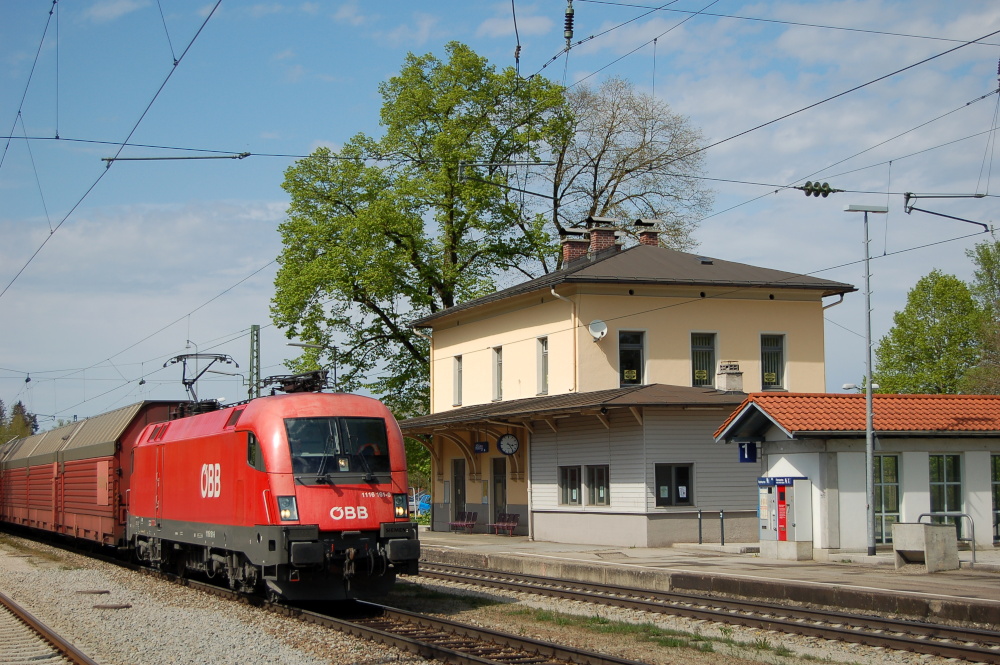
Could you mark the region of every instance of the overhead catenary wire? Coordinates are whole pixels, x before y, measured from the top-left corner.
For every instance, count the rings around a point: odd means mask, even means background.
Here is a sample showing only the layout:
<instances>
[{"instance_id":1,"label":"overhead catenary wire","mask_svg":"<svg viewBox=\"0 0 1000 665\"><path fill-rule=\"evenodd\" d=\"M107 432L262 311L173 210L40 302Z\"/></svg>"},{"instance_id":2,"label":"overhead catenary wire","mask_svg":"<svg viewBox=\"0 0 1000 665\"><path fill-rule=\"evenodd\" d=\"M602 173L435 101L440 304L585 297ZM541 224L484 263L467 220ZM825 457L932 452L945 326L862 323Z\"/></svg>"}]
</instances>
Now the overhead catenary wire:
<instances>
[{"instance_id":1,"label":"overhead catenary wire","mask_svg":"<svg viewBox=\"0 0 1000 665\"><path fill-rule=\"evenodd\" d=\"M134 134L143 120L166 86L182 61L220 5L222 0L218 0L209 12L184 50L169 71L159 87L133 126L115 154L115 159L121 154L129 140ZM0 293L1 300L11 287L44 248L53 236L73 214L104 177L113 162L109 161L104 169L79 198L45 238L35 251L14 275Z\"/></svg>"},{"instance_id":2,"label":"overhead catenary wire","mask_svg":"<svg viewBox=\"0 0 1000 665\"><path fill-rule=\"evenodd\" d=\"M52 0L52 4L31 66L11 128L10 134L6 137L7 141L2 154L0 154L0 169L2 169L10 144L11 139L14 138L14 130L16 127L26 99L45 40L58 0Z\"/></svg>"},{"instance_id":3,"label":"overhead catenary wire","mask_svg":"<svg viewBox=\"0 0 1000 665\"><path fill-rule=\"evenodd\" d=\"M915 39L960 43L964 41L960 39L905 33L822 24L800 22L787 20L704 12L696 12L692 10L668 9L664 6L654 8L647 4L630 3L607 0L576 0L584 3L626 7L673 13L690 14L700 13L705 16L782 25L797 27L806 27L822 29ZM982 42L986 46L998 46L1000 43L988 42ZM652 12L647 12L644 16Z\"/></svg>"}]
</instances>

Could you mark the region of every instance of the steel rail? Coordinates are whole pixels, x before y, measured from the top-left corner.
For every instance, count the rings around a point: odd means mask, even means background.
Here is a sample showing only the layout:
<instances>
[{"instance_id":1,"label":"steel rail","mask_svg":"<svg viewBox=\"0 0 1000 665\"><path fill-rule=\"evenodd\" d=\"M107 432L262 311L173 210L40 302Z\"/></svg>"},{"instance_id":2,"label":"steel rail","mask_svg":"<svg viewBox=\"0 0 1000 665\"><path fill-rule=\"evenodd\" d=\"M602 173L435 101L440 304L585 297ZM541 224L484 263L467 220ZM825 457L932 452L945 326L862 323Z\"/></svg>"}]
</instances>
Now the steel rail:
<instances>
[{"instance_id":1,"label":"steel rail","mask_svg":"<svg viewBox=\"0 0 1000 665\"><path fill-rule=\"evenodd\" d=\"M421 576L619 607L796 634L977 662L1000 665L1000 632L821 610L690 594L674 593L582 582L425 562L421 562Z\"/></svg>"},{"instance_id":2,"label":"steel rail","mask_svg":"<svg viewBox=\"0 0 1000 665\"><path fill-rule=\"evenodd\" d=\"M39 636L68 661L74 665L98 665L97 663L43 623L20 605L4 594L0 592L0 605Z\"/></svg>"},{"instance_id":3,"label":"steel rail","mask_svg":"<svg viewBox=\"0 0 1000 665\"><path fill-rule=\"evenodd\" d=\"M273 603L256 596L249 596L215 585L139 566L141 573L224 598L244 602L281 615L330 628L357 637L391 646L428 658L459 665L644 665L639 662L520 636L444 619L405 611L365 601L355 601L356 607L368 608L368 615L360 619L347 619L319 613L280 603Z\"/></svg>"}]
</instances>

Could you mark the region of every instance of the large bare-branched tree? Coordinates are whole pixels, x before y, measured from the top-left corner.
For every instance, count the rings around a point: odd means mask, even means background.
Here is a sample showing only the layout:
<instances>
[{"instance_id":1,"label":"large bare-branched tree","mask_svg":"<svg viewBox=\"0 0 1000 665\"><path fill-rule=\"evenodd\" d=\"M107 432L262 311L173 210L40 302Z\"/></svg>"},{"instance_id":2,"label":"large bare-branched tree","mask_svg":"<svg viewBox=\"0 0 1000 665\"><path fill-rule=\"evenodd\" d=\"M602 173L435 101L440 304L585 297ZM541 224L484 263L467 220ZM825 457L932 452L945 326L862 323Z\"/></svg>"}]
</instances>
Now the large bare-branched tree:
<instances>
[{"instance_id":1,"label":"large bare-branched tree","mask_svg":"<svg viewBox=\"0 0 1000 665\"><path fill-rule=\"evenodd\" d=\"M659 219L662 243L677 249L692 248L694 244L691 234L698 220L706 214L712 205L713 193L699 177L703 172L703 137L687 117L673 112L667 103L651 95L637 91L632 83L619 78L610 78L596 88L578 85L567 92L570 116L550 140L555 164L547 173L553 199L551 221L559 233L589 216L619 219L627 231L627 222L638 218Z\"/></svg>"}]
</instances>

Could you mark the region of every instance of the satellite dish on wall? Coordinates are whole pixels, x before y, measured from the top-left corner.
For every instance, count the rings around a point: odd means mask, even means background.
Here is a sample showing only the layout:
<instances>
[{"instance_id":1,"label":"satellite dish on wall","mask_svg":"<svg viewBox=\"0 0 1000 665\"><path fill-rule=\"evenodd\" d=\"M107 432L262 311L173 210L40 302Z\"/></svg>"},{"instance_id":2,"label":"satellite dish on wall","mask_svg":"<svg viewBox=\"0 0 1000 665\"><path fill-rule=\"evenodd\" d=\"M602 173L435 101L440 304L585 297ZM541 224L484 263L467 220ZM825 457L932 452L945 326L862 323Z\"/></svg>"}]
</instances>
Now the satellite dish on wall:
<instances>
[{"instance_id":1,"label":"satellite dish on wall","mask_svg":"<svg viewBox=\"0 0 1000 665\"><path fill-rule=\"evenodd\" d=\"M608 328L606 323L600 320L594 320L589 324L588 329L593 338L593 342L597 342L607 334Z\"/></svg>"}]
</instances>

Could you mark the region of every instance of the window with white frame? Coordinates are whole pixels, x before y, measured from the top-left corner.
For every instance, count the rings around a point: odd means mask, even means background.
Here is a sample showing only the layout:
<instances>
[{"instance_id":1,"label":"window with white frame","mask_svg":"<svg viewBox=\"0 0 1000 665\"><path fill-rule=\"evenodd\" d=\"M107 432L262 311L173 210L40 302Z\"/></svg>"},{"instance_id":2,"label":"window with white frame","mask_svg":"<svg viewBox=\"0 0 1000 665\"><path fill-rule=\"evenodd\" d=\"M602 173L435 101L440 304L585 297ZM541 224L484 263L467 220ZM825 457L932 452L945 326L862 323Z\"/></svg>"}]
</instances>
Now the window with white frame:
<instances>
[{"instance_id":1,"label":"window with white frame","mask_svg":"<svg viewBox=\"0 0 1000 665\"><path fill-rule=\"evenodd\" d=\"M609 465L591 465L586 467L586 475L587 501L588 505L603 506L610 505Z\"/></svg>"},{"instance_id":2,"label":"window with white frame","mask_svg":"<svg viewBox=\"0 0 1000 665\"><path fill-rule=\"evenodd\" d=\"M581 470L580 466L564 466L558 468L559 476L558 480L559 486L559 501L560 505L581 505L582 501L581 482Z\"/></svg>"},{"instance_id":3,"label":"window with white frame","mask_svg":"<svg viewBox=\"0 0 1000 665\"><path fill-rule=\"evenodd\" d=\"M930 513L962 512L963 503L962 498L963 491L961 473L961 456L949 454L930 454L929 459ZM962 523L953 516L942 516L931 516L931 521L937 523L955 523L958 537L962 537Z\"/></svg>"},{"instance_id":4,"label":"window with white frame","mask_svg":"<svg viewBox=\"0 0 1000 665\"><path fill-rule=\"evenodd\" d=\"M538 391L536 392L540 395L548 394L549 370L548 345L548 337L539 337L537 343Z\"/></svg>"},{"instance_id":5,"label":"window with white frame","mask_svg":"<svg viewBox=\"0 0 1000 665\"><path fill-rule=\"evenodd\" d=\"M453 406L459 406L462 404L463 384L463 357L460 355L454 357L453 374L453 384L454 388L453 399Z\"/></svg>"},{"instance_id":6,"label":"window with white frame","mask_svg":"<svg viewBox=\"0 0 1000 665\"><path fill-rule=\"evenodd\" d=\"M993 539L995 543L1000 542L1000 455L991 455L991 480L992 498L993 520Z\"/></svg>"},{"instance_id":7,"label":"window with white frame","mask_svg":"<svg viewBox=\"0 0 1000 665\"><path fill-rule=\"evenodd\" d=\"M644 333L636 331L619 331L619 362L620 384L622 386L643 384L644 344Z\"/></svg>"},{"instance_id":8,"label":"window with white frame","mask_svg":"<svg viewBox=\"0 0 1000 665\"><path fill-rule=\"evenodd\" d=\"M892 524L899 521L900 515L900 491L899 468L899 455L875 455L874 460L874 480L876 543L888 543L892 541Z\"/></svg>"},{"instance_id":9,"label":"window with white frame","mask_svg":"<svg viewBox=\"0 0 1000 665\"><path fill-rule=\"evenodd\" d=\"M499 346L492 349L493 359L493 401L499 401L503 399L503 354L502 347Z\"/></svg>"},{"instance_id":10,"label":"window with white frame","mask_svg":"<svg viewBox=\"0 0 1000 665\"><path fill-rule=\"evenodd\" d=\"M784 335L767 334L761 336L761 385L763 390L780 390L784 388L784 365L785 361L784 344Z\"/></svg>"},{"instance_id":11,"label":"window with white frame","mask_svg":"<svg viewBox=\"0 0 1000 665\"><path fill-rule=\"evenodd\" d=\"M713 386L714 382L716 366L715 355L715 333L691 333L692 386Z\"/></svg>"}]
</instances>

